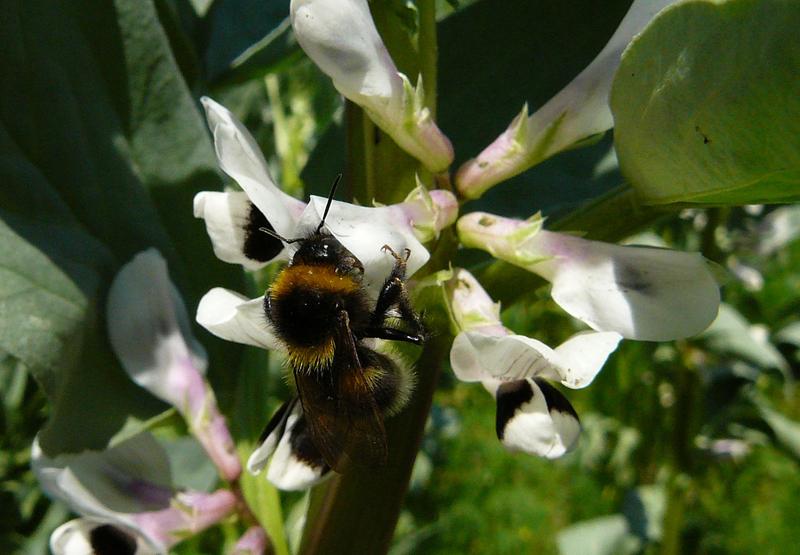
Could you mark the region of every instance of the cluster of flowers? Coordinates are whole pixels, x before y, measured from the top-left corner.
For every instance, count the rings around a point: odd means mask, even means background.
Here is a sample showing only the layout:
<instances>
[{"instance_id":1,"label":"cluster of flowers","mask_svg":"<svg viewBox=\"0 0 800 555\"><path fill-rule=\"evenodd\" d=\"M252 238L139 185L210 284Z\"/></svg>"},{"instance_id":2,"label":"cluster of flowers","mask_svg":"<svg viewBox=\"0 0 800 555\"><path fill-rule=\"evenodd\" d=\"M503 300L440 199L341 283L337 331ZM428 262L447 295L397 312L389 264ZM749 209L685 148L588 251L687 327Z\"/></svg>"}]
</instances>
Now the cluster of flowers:
<instances>
[{"instance_id":1,"label":"cluster of flowers","mask_svg":"<svg viewBox=\"0 0 800 555\"><path fill-rule=\"evenodd\" d=\"M574 445L581 429L576 412L551 381L573 388L588 386L622 338L653 341L671 340L699 333L715 318L720 290L701 255L646 247L617 246L544 230L542 217L522 221L484 213L469 213L458 218L458 199L448 190L429 190L419 183L402 204L368 207L333 201L325 228L362 262L366 290L375 295L394 262L380 251L384 244L399 252L409 248L408 276L422 267L430 257L423 244L454 223L462 245L485 250L497 258L538 274L552 284L552 299L569 314L589 326L554 349L533 338L516 334L501 323L500 308L467 270L457 268L437 274L456 334L449 357L454 372L461 380L481 382L497 401L497 436L506 447L550 458L562 455ZM55 553L80 553L104 541L132 553L163 552L180 539L220 520L236 510L237 496L225 488L212 493L177 491L171 484L162 449L154 438L143 433L106 451L49 457L34 444L34 467L46 492L69 503L83 518L65 524L55 532L50 543ZM134 381L179 410L225 480L234 481L242 470L230 436L203 373L206 363L202 348L192 336L182 301L169 280L163 258L149 250L122 268L111 290L108 305L109 338L123 366ZM374 26L366 0L292 0L291 17L297 41L346 98L361 106L377 125L433 173L446 172L454 159L452 146L425 108L421 78L414 87L397 69ZM307 204L288 195L275 184L255 140L227 109L206 97L202 100L221 168L242 190L198 193L193 204L195 216L203 219L218 258L254 271L272 261L290 259L293 248L260 231L265 227L284 237L304 237L319 224L327 200L312 196ZM455 187L462 198L475 198L499 182L584 139L612 127L607 95L623 48L669 1L636 0L604 50L574 81L529 118L525 109L499 138L456 173ZM196 313L196 322L223 339L272 350L282 347L266 323L262 297L251 299L218 287L205 294ZM324 478L328 469L303 459L292 439L301 408L297 403L263 438L246 465L255 474L268 465L267 478L281 489L305 489ZM267 539L256 526L241 539L238 552L260 553Z\"/></svg>"}]
</instances>

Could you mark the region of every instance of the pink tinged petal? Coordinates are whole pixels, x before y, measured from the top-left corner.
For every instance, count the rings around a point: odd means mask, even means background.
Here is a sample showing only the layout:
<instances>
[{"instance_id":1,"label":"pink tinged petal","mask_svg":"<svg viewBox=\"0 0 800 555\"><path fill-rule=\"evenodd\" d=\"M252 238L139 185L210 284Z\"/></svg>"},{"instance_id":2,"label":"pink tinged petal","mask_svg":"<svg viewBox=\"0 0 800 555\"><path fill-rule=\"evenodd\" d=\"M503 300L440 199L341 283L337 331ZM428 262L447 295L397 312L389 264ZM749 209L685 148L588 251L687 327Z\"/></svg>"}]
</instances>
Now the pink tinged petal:
<instances>
[{"instance_id":1,"label":"pink tinged petal","mask_svg":"<svg viewBox=\"0 0 800 555\"><path fill-rule=\"evenodd\" d=\"M185 307L176 289L169 279L165 262L158 252L151 249L138 255L120 270L110 289L107 306L107 318L109 337L114 351L131 379L157 397L177 408L224 477L229 480L239 476L241 468L230 434L220 413L214 396L201 373L205 368L205 353L190 332Z\"/></svg>"},{"instance_id":2,"label":"pink tinged petal","mask_svg":"<svg viewBox=\"0 0 800 555\"><path fill-rule=\"evenodd\" d=\"M167 505L172 494L170 466L164 450L150 434L141 433L110 449L103 451L86 451L76 454L67 454L50 457L45 454L36 438L31 449L31 466L44 492L52 498L64 501L75 513L122 524L130 524L127 514L158 509Z\"/></svg>"},{"instance_id":3,"label":"pink tinged petal","mask_svg":"<svg viewBox=\"0 0 800 555\"><path fill-rule=\"evenodd\" d=\"M226 340L268 349L275 349L281 345L269 329L263 303L263 297L250 300L239 294L223 288L214 288L204 295L198 306L196 320L203 327L216 336Z\"/></svg>"},{"instance_id":4,"label":"pink tinged petal","mask_svg":"<svg viewBox=\"0 0 800 555\"><path fill-rule=\"evenodd\" d=\"M458 202L454 195L448 191L440 189L428 191L419 181L417 186L402 203L389 206L396 215L397 225L405 227L409 227L418 239L423 242L428 242L438 237L440 232L454 223L458 213Z\"/></svg>"},{"instance_id":5,"label":"pink tinged petal","mask_svg":"<svg viewBox=\"0 0 800 555\"><path fill-rule=\"evenodd\" d=\"M574 447L580 434L580 424L577 414L564 396L544 380L538 379L526 379L499 384L496 391L497 407L496 429L498 438L509 451L521 451L551 459L560 457Z\"/></svg>"},{"instance_id":6,"label":"pink tinged petal","mask_svg":"<svg viewBox=\"0 0 800 555\"><path fill-rule=\"evenodd\" d=\"M269 541L265 531L259 526L251 526L237 542L229 555L263 555L269 545Z\"/></svg>"},{"instance_id":7,"label":"pink tinged petal","mask_svg":"<svg viewBox=\"0 0 800 555\"><path fill-rule=\"evenodd\" d=\"M83 518L79 518L67 522L58 527L51 535L49 543L51 552L55 555L85 555L93 553L114 553L120 555L153 555L166 552L165 547L152 544L149 540L136 530L98 520Z\"/></svg>"},{"instance_id":8,"label":"pink tinged petal","mask_svg":"<svg viewBox=\"0 0 800 555\"><path fill-rule=\"evenodd\" d=\"M327 216L324 227L333 235L353 254L360 260L365 270L363 283L369 291L376 294L393 267L396 259L382 249L384 245L388 245L399 255L407 248L411 251L407 263L407 276L410 276L424 265L431 256L415 235L413 227L410 222L399 222L393 206L374 207L365 207L334 201ZM300 236L305 236L315 230L323 215L327 199L320 197L312 196L307 209L302 216L298 225Z\"/></svg>"},{"instance_id":9,"label":"pink tinged petal","mask_svg":"<svg viewBox=\"0 0 800 555\"><path fill-rule=\"evenodd\" d=\"M614 331L626 338L642 340L666 341L695 335L705 329L716 316L720 300L719 288L707 261L699 254L648 247L620 246L537 229L535 221L520 221L482 213L470 213L458 221L459 235L465 245L484 249L496 257L538 274L551 282L553 299L568 313L598 331Z\"/></svg>"},{"instance_id":10,"label":"pink tinged petal","mask_svg":"<svg viewBox=\"0 0 800 555\"><path fill-rule=\"evenodd\" d=\"M286 257L285 247L280 240L261 231L262 227L269 227L268 222L243 191L234 192L201 192L194 197L194 217L203 219L216 256L226 262L240 264L250 271L261 268L270 261L281 256Z\"/></svg>"},{"instance_id":11,"label":"pink tinged petal","mask_svg":"<svg viewBox=\"0 0 800 555\"><path fill-rule=\"evenodd\" d=\"M191 334L188 317L182 300L174 285L170 282L165 261L154 248L138 254L118 272L110 288L106 311L108 332L112 348L132 380L166 402L177 405L182 402L183 392L174 388L175 383L183 382L185 372L200 372L205 370L206 356L202 347Z\"/></svg>"},{"instance_id":12,"label":"pink tinged petal","mask_svg":"<svg viewBox=\"0 0 800 555\"><path fill-rule=\"evenodd\" d=\"M444 171L454 159L452 145L435 124L428 109L423 105L424 93L420 79L415 90L407 78L398 72L375 27L366 0L292 0L290 10L290 16L296 38L306 53L333 81L334 85L342 95L364 108L375 123L395 140L401 147L424 163L432 172Z\"/></svg>"},{"instance_id":13,"label":"pink tinged petal","mask_svg":"<svg viewBox=\"0 0 800 555\"><path fill-rule=\"evenodd\" d=\"M211 493L197 492L179 492L173 499L170 507L161 510L132 515L132 519L136 527L149 537L155 538L165 546L169 547L188 537L196 534L219 522L234 512L237 506L238 501L236 497L231 491L222 489Z\"/></svg>"},{"instance_id":14,"label":"pink tinged petal","mask_svg":"<svg viewBox=\"0 0 800 555\"><path fill-rule=\"evenodd\" d=\"M304 208L304 203L281 191L275 184L269 173L267 165L257 144L245 127L226 108L207 97L203 97L201 101L205 109L209 127L213 136L218 160L223 171L236 181L278 234L288 238L294 233L295 221Z\"/></svg>"},{"instance_id":15,"label":"pink tinged petal","mask_svg":"<svg viewBox=\"0 0 800 555\"><path fill-rule=\"evenodd\" d=\"M498 138L475 158L462 165L456 176L457 187L467 198L476 198L491 187L568 148L581 141L611 128L613 121L608 102L612 81L620 62L622 52L636 35L664 8L678 0L635 0L616 31L598 56L570 83L530 117L526 106Z\"/></svg>"},{"instance_id":16,"label":"pink tinged petal","mask_svg":"<svg viewBox=\"0 0 800 555\"><path fill-rule=\"evenodd\" d=\"M43 490L51 497L65 502L74 511L94 522L106 523L136 537L137 545L147 544L150 552L166 553L167 549L176 542L217 522L235 510L237 499L229 490L220 490L211 494L200 492L182 492L175 494L171 486L169 462L163 449L150 434L142 433L106 451L89 451L50 458L41 450L37 439L32 446L32 467ZM84 525L68 530L71 534L88 528ZM54 541L71 544L71 540L63 540L63 534Z\"/></svg>"},{"instance_id":17,"label":"pink tinged petal","mask_svg":"<svg viewBox=\"0 0 800 555\"><path fill-rule=\"evenodd\" d=\"M536 249L535 237L542 231L543 219L537 214L527 220L520 220L498 216L482 212L473 212L463 216L457 221L457 228L459 237L464 246L479 248L488 252L497 258L507 261L533 272L546 257Z\"/></svg>"}]
</instances>

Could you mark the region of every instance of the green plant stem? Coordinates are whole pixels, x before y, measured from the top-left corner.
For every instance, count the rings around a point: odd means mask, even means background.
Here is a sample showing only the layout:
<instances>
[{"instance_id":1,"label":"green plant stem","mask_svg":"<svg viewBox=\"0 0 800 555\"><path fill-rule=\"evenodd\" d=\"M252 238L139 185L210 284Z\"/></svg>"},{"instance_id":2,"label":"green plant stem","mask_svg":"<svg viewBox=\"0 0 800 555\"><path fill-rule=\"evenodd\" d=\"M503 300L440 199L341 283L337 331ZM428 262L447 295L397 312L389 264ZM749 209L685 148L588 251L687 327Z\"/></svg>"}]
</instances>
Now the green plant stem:
<instances>
[{"instance_id":1,"label":"green plant stem","mask_svg":"<svg viewBox=\"0 0 800 555\"><path fill-rule=\"evenodd\" d=\"M664 521L661 549L661 555L677 555L682 553L682 536L687 499L692 490L693 460L693 441L696 429L698 393L700 389L696 372L689 365L688 357L684 355L685 363L676 368L674 382L676 399L673 409L673 425L671 459L672 471L667 486L667 505ZM682 349L685 353L689 348L683 344Z\"/></svg>"},{"instance_id":2,"label":"green plant stem","mask_svg":"<svg viewBox=\"0 0 800 555\"><path fill-rule=\"evenodd\" d=\"M423 85L426 93L424 101L425 106L429 109L435 120L437 107L436 100L438 91L437 86L436 71L438 55L438 46L436 29L435 0L422 0L417 3L419 14L419 22L418 49L420 61L420 75L423 80Z\"/></svg>"}]
</instances>

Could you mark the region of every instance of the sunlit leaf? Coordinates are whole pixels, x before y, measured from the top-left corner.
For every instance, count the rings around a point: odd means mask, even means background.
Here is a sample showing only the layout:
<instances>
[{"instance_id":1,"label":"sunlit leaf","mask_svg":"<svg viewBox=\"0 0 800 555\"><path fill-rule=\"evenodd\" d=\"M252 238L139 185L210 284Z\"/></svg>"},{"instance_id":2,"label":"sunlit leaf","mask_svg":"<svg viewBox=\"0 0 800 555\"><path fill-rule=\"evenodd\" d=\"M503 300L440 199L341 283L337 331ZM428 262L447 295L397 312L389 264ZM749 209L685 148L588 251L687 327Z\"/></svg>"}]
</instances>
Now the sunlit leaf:
<instances>
[{"instance_id":1,"label":"sunlit leaf","mask_svg":"<svg viewBox=\"0 0 800 555\"><path fill-rule=\"evenodd\" d=\"M611 104L615 120L615 138L621 169L646 203L740 204L800 200L800 119L789 115L800 113L800 46L796 33L800 25L800 3L783 0L728 0L716 1L682 2L666 10L626 49L612 89Z\"/></svg>"}]
</instances>

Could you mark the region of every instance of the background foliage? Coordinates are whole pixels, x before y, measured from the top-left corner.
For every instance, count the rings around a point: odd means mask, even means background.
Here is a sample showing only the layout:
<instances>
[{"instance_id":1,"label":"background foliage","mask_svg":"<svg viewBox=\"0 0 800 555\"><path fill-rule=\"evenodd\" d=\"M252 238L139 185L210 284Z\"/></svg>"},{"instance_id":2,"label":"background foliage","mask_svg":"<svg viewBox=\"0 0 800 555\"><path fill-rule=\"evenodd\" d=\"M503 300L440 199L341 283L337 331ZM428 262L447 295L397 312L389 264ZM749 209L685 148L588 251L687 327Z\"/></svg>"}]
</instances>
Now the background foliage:
<instances>
[{"instance_id":1,"label":"background foliage","mask_svg":"<svg viewBox=\"0 0 800 555\"><path fill-rule=\"evenodd\" d=\"M158 246L191 310L212 285L262 293L274 268L252 278L214 259L201 222L192 218L191 199L197 191L224 187L196 99L207 93L234 111L259 140L277 180L298 197L324 190L344 165L343 105L327 79L301 54L287 24L288 2L245 0L48 1L12 0L0 4L1 75L0 122L0 347L2 518L1 552L44 553L49 532L67 517L67 509L43 498L28 467L30 443L41 429L43 445L53 453L101 447L147 425L167 438L181 435L182 424L126 378L107 345L102 317L109 282L120 265L146 246ZM636 240L698 251L730 270L722 316L704 336L672 344L623 343L591 388L570 395L586 427L578 450L557 463L506 453L494 437L494 403L483 391L443 374L391 553L482 553L791 552L800 539L795 523L800 515L800 395L794 386L799 367L800 213L792 206L619 212L616 221L592 220L591 208L628 198L609 135L590 146L556 156L465 206L521 218L540 210L561 228L581 221L588 235L612 240L646 229ZM476 153L502 131L524 101L540 106L594 58L631 2L560 2L508 0L501 9L486 0L439 4L439 123L456 146L457 164ZM196 329L211 356L210 377L243 454L248 452L267 416L286 394L277 357L228 345ZM554 308L533 278L523 295L506 272L513 295L499 284L492 292L507 302L503 320L516 331L558 344L576 325ZM257 515L275 533L284 516L289 548L298 544L306 498L285 494L276 513L277 494L262 480L246 476L242 486ZM191 442L170 442L175 474L195 485L209 480L208 465ZM218 552L237 538L236 524L228 523L180 546L180 553ZM774 44L788 52L784 66L758 83L764 91L781 85L797 66L797 41L790 36ZM776 190L796 172L797 143L782 143L785 173L768 183ZM398 0L381 0L393 17L413 28L415 4ZM485 255L464 250L457 263L487 268ZM772 37L768 12L751 28ZM731 128L715 129L713 137L750 137ZM643 146L636 134L625 138L625 149ZM278 552L288 549L282 534L273 538ZM773 193L746 201L789 199Z\"/></svg>"}]
</instances>

